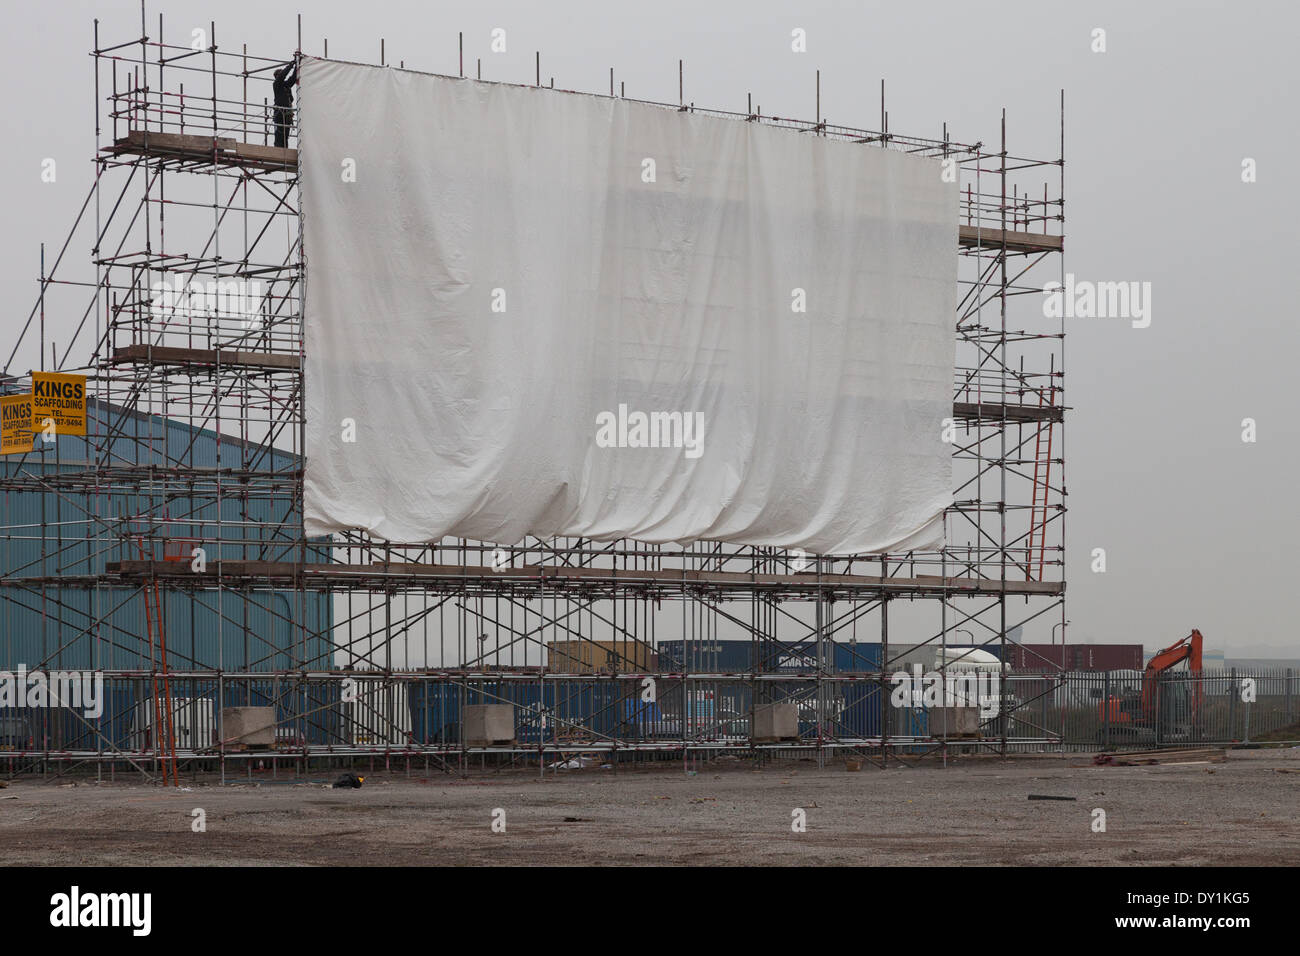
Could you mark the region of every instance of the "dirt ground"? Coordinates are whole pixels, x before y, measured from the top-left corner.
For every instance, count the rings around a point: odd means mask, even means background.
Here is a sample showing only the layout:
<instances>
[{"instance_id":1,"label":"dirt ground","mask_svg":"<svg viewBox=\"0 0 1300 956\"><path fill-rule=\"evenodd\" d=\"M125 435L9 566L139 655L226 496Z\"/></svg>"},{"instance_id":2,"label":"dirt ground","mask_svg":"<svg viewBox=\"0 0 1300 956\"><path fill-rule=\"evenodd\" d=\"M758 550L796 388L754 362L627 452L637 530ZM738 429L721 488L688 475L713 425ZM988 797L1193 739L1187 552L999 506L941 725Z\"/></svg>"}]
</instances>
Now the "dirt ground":
<instances>
[{"instance_id":1,"label":"dirt ground","mask_svg":"<svg viewBox=\"0 0 1300 956\"><path fill-rule=\"evenodd\" d=\"M12 780L0 792L0 863L7 865L483 865L635 865L648 864L811 865L1044 864L1275 865L1300 863L1300 772L1300 749L1232 751L1226 763L1139 767L1092 767L1085 756L1020 758L964 757L942 766L928 765L848 772L840 762L819 770L812 762L790 761L755 770L740 760L719 760L689 776L678 763L647 769L561 771L479 772L467 779L420 773L368 775L362 790L328 790L329 773L303 783L257 775L254 783L194 784L187 793L134 782ZM792 833L792 812L805 810L807 832ZM1092 832L1094 807L1106 811L1106 832ZM196 807L206 814L206 833L191 830ZM492 832L493 811L504 810L505 833ZM1028 800L1029 794L1070 797L1076 800Z\"/></svg>"}]
</instances>

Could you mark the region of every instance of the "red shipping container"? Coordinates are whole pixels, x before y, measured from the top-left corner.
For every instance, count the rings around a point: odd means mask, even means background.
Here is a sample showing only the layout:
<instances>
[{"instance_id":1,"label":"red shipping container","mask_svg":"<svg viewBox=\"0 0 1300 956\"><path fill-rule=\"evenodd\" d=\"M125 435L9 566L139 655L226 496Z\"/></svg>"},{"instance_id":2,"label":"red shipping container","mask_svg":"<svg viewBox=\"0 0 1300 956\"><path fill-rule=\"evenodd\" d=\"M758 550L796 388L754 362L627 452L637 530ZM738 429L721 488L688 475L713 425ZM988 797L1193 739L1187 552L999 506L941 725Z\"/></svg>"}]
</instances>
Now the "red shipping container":
<instances>
[{"instance_id":1,"label":"red shipping container","mask_svg":"<svg viewBox=\"0 0 1300 956\"><path fill-rule=\"evenodd\" d=\"M1048 671L1059 669L1074 671L1143 670L1143 644L1114 644L1084 643L1063 645L1040 644L1025 644L1009 647L1012 669L1022 671Z\"/></svg>"}]
</instances>

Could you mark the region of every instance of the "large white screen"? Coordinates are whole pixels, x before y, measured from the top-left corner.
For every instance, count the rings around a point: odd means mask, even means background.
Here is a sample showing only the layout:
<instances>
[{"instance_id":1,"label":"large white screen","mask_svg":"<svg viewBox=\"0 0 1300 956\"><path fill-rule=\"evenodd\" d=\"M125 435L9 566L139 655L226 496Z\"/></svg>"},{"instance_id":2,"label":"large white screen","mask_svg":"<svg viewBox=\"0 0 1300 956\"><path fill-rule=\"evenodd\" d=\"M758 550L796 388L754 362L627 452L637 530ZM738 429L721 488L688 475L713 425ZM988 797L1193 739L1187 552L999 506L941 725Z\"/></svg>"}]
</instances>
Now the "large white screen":
<instances>
[{"instance_id":1,"label":"large white screen","mask_svg":"<svg viewBox=\"0 0 1300 956\"><path fill-rule=\"evenodd\" d=\"M309 59L301 68L301 166L307 283L305 524L310 535L358 527L391 541L430 541L450 535L509 545L530 534L672 542L708 539L838 554L934 547L942 538L942 512L951 501L951 447L942 441L942 420L951 414L957 267L957 186L942 181L940 161L781 129L611 99ZM636 413L662 413L643 434Z\"/></svg>"}]
</instances>

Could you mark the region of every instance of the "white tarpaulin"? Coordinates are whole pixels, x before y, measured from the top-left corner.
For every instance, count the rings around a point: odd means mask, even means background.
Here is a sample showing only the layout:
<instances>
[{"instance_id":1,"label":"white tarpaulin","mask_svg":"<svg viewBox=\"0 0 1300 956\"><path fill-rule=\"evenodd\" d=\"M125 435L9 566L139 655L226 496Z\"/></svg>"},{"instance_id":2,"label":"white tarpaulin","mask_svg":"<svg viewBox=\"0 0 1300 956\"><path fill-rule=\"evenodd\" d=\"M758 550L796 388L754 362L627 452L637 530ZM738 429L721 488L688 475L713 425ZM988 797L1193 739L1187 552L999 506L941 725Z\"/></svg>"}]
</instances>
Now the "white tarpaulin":
<instances>
[{"instance_id":1,"label":"white tarpaulin","mask_svg":"<svg viewBox=\"0 0 1300 956\"><path fill-rule=\"evenodd\" d=\"M358 527L391 541L430 541L450 535L508 545L530 535L677 542L710 539L838 554L932 547L941 541L941 513L951 501L951 446L942 442L942 420L951 416L957 265L957 186L942 181L940 161L771 127L611 99L308 59L301 70L301 167L307 284L305 524L310 535Z\"/></svg>"}]
</instances>

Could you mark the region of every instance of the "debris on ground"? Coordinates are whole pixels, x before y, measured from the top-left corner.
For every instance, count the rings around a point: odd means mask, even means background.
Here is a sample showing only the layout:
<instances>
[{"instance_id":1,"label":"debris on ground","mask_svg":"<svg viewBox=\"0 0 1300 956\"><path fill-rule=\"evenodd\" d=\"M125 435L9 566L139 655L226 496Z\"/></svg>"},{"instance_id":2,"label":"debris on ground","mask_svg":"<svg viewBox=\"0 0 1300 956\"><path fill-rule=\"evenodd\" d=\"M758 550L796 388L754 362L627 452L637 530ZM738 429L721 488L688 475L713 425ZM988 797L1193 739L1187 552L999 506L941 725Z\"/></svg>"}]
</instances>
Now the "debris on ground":
<instances>
[{"instance_id":1,"label":"debris on ground","mask_svg":"<svg viewBox=\"0 0 1300 956\"><path fill-rule=\"evenodd\" d=\"M1227 759L1227 750L1221 747L1195 749L1178 748L1136 752L1105 752L1097 754L1093 759L1093 764L1099 766L1132 766L1198 764L1223 761Z\"/></svg>"},{"instance_id":2,"label":"debris on ground","mask_svg":"<svg viewBox=\"0 0 1300 956\"><path fill-rule=\"evenodd\" d=\"M583 769L591 767L597 764L597 759L592 757L580 755L565 761L558 761L549 765L547 769L564 770Z\"/></svg>"}]
</instances>

